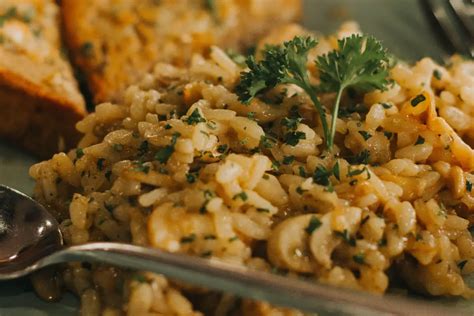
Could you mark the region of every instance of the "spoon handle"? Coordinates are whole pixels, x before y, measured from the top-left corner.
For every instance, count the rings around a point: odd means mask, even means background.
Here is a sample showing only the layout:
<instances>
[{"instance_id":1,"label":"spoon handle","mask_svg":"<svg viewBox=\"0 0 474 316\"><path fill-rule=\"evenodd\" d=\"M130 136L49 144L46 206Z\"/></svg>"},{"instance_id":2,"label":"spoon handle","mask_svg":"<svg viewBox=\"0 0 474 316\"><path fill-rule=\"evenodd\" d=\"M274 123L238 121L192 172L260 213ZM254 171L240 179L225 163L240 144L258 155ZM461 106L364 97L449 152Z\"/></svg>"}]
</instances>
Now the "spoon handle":
<instances>
[{"instance_id":1,"label":"spoon handle","mask_svg":"<svg viewBox=\"0 0 474 316\"><path fill-rule=\"evenodd\" d=\"M267 301L277 305L292 307L311 312L331 311L364 315L446 315L458 311L445 308L435 303L424 303L409 299L392 296L376 296L366 293L350 291L330 286L307 282L258 271L250 270L246 268L217 261L164 252L159 250L124 244L104 242L86 244L63 249L41 260L39 267L61 262L78 261L92 261L103 262L124 267L164 274L170 278L252 299Z\"/></svg>"}]
</instances>

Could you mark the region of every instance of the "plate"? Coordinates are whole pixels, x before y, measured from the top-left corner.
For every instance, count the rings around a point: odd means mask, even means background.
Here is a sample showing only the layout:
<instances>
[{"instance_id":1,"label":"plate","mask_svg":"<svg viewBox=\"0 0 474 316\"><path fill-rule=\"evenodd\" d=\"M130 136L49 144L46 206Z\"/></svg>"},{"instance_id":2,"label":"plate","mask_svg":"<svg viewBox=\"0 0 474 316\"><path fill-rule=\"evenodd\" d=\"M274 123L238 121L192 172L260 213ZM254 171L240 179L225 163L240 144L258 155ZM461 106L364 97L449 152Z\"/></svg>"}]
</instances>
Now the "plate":
<instances>
[{"instance_id":1,"label":"plate","mask_svg":"<svg viewBox=\"0 0 474 316\"><path fill-rule=\"evenodd\" d=\"M382 40L392 53L403 59L412 61L427 55L441 61L446 53L430 27L418 1L405 0L307 0L304 3L304 25L308 28L320 31L327 34L334 32L343 21L354 20L359 23L363 31L373 35ZM67 293L60 302L53 304L43 302L36 297L27 279L0 283L0 316L10 316L77 315L78 300ZM32 157L20 151L5 143L0 142L0 183L8 185L29 194L32 192L34 183L28 176L28 169L36 160ZM446 304L457 306L474 313L474 302L463 300L443 300Z\"/></svg>"}]
</instances>

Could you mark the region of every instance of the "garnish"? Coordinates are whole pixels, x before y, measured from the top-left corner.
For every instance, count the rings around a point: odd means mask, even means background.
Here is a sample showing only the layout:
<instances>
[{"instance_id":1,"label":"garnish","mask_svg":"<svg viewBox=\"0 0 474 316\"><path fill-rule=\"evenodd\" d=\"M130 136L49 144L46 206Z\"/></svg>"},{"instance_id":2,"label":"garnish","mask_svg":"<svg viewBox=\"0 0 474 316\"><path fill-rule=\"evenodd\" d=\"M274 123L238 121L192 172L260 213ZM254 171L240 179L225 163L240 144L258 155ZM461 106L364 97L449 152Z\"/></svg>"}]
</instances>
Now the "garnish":
<instances>
[{"instance_id":1,"label":"garnish","mask_svg":"<svg viewBox=\"0 0 474 316\"><path fill-rule=\"evenodd\" d=\"M284 156L283 161L282 161L284 165L289 165L295 160L295 156L291 155L289 156Z\"/></svg>"},{"instance_id":2,"label":"garnish","mask_svg":"<svg viewBox=\"0 0 474 316\"><path fill-rule=\"evenodd\" d=\"M360 253L355 255L354 254L353 259L354 261L359 264L365 264L365 258L364 254Z\"/></svg>"},{"instance_id":3,"label":"garnish","mask_svg":"<svg viewBox=\"0 0 474 316\"><path fill-rule=\"evenodd\" d=\"M264 147L265 148L273 148L277 141L274 138L264 135L260 137L260 145Z\"/></svg>"},{"instance_id":4,"label":"garnish","mask_svg":"<svg viewBox=\"0 0 474 316\"><path fill-rule=\"evenodd\" d=\"M306 232L310 235L318 228L322 225L321 221L315 216L312 216L310 219L308 226L305 229Z\"/></svg>"},{"instance_id":5,"label":"garnish","mask_svg":"<svg viewBox=\"0 0 474 316\"><path fill-rule=\"evenodd\" d=\"M417 141L416 139L415 145L417 145L424 144L425 140L422 136L418 136Z\"/></svg>"},{"instance_id":6,"label":"garnish","mask_svg":"<svg viewBox=\"0 0 474 316\"><path fill-rule=\"evenodd\" d=\"M236 89L240 101L247 104L260 92L273 88L279 84L295 84L304 90L309 96L320 115L326 138L329 134L326 118L326 114L323 107L316 94L315 88L311 85L306 68L309 51L317 45L317 41L310 37L296 37L290 41L286 42L282 45L274 46L268 46L263 52L264 58L258 63L253 55L247 57L247 65L251 71L241 73L241 80Z\"/></svg>"},{"instance_id":7,"label":"garnish","mask_svg":"<svg viewBox=\"0 0 474 316\"><path fill-rule=\"evenodd\" d=\"M263 52L263 59L258 63L252 55L247 60L247 65L250 71L241 73L241 80L236 89L240 101L247 104L259 93L272 88L279 84L294 84L303 89L310 98L320 117L322 125L327 148L331 151L334 141L336 121L343 92L348 88L366 92L376 89L384 90L389 82L387 79L389 62L387 53L379 41L374 38L357 35L353 35L338 41L339 49L317 58L316 63L319 69L321 83L318 88L311 86L306 67L309 51L317 45L317 41L310 37L296 37L292 40L277 46L268 46ZM328 92L337 92L336 101L333 108L331 127L329 129L326 117L326 113L316 93L317 90Z\"/></svg>"},{"instance_id":8,"label":"garnish","mask_svg":"<svg viewBox=\"0 0 474 316\"><path fill-rule=\"evenodd\" d=\"M225 51L228 56L238 65L242 67L245 67L246 65L246 57L243 55L231 49L229 49Z\"/></svg>"},{"instance_id":9,"label":"garnish","mask_svg":"<svg viewBox=\"0 0 474 316\"><path fill-rule=\"evenodd\" d=\"M415 107L420 103L426 100L426 97L422 94L420 94L418 95L410 101L411 106Z\"/></svg>"},{"instance_id":10,"label":"garnish","mask_svg":"<svg viewBox=\"0 0 474 316\"><path fill-rule=\"evenodd\" d=\"M245 191L243 191L239 193L235 195L234 194L233 200L240 199L243 201L245 201L249 198L248 197Z\"/></svg>"},{"instance_id":11,"label":"garnish","mask_svg":"<svg viewBox=\"0 0 474 316\"><path fill-rule=\"evenodd\" d=\"M193 233L187 236L182 237L180 240L181 243L183 244L187 243L191 243L196 240L196 235Z\"/></svg>"},{"instance_id":12,"label":"garnish","mask_svg":"<svg viewBox=\"0 0 474 316\"><path fill-rule=\"evenodd\" d=\"M299 142L299 140L303 140L306 139L306 134L302 132L298 131L294 132L289 132L284 135L284 142L289 145L292 146L296 146Z\"/></svg>"},{"instance_id":13,"label":"garnish","mask_svg":"<svg viewBox=\"0 0 474 316\"><path fill-rule=\"evenodd\" d=\"M389 60L387 52L379 41L373 37L369 37L358 35L353 35L337 41L339 50L330 52L328 54L318 57L316 63L320 73L320 78L321 82L320 89L327 92L336 92L336 101L333 108L330 135L327 141L328 148L331 149L333 144L336 127L336 123L342 94L348 88L366 92L374 90L385 90L389 82L387 79L388 75Z\"/></svg>"},{"instance_id":14,"label":"garnish","mask_svg":"<svg viewBox=\"0 0 474 316\"><path fill-rule=\"evenodd\" d=\"M200 114L198 109L197 108L191 113L192 114L188 116L186 120L186 123L190 125L194 125L201 122L205 122L206 121Z\"/></svg>"},{"instance_id":15,"label":"garnish","mask_svg":"<svg viewBox=\"0 0 474 316\"><path fill-rule=\"evenodd\" d=\"M367 140L371 137L373 136L368 132L364 131L358 131L358 133L365 139L363 140Z\"/></svg>"},{"instance_id":16,"label":"garnish","mask_svg":"<svg viewBox=\"0 0 474 316\"><path fill-rule=\"evenodd\" d=\"M84 152L82 148L77 148L75 152L76 152L76 158L79 159L84 156Z\"/></svg>"},{"instance_id":17,"label":"garnish","mask_svg":"<svg viewBox=\"0 0 474 316\"><path fill-rule=\"evenodd\" d=\"M466 190L469 192L473 191L472 190L473 185L472 182L471 183L468 179L466 182Z\"/></svg>"},{"instance_id":18,"label":"garnish","mask_svg":"<svg viewBox=\"0 0 474 316\"><path fill-rule=\"evenodd\" d=\"M172 136L171 144L166 146L158 151L155 155L155 160L157 160L162 163L166 163L174 152L174 148L176 144L177 140L181 135L179 132L175 132Z\"/></svg>"}]
</instances>

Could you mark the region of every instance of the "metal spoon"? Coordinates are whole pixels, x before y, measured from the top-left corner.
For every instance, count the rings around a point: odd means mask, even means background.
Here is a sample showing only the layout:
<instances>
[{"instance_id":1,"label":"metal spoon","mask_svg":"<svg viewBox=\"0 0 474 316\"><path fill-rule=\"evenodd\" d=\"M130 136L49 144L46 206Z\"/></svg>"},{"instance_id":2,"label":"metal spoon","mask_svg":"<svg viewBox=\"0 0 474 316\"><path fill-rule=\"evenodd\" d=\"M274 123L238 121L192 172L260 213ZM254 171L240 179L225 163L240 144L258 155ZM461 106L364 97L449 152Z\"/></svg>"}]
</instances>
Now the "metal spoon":
<instances>
[{"instance_id":1,"label":"metal spoon","mask_svg":"<svg viewBox=\"0 0 474 316\"><path fill-rule=\"evenodd\" d=\"M310 312L337 313L368 315L448 315L452 314L461 315L461 311L444 307L434 303L430 303L387 295L383 296L376 296L360 292L355 292L251 270L217 261L170 253L138 246L109 242L101 242L69 247L64 246L57 221L39 204L24 194L5 186L0 186L0 281L21 277L41 268L62 262L75 261L103 262L108 264L163 274L171 278L248 298L267 301L277 305L292 307Z\"/></svg>"}]
</instances>

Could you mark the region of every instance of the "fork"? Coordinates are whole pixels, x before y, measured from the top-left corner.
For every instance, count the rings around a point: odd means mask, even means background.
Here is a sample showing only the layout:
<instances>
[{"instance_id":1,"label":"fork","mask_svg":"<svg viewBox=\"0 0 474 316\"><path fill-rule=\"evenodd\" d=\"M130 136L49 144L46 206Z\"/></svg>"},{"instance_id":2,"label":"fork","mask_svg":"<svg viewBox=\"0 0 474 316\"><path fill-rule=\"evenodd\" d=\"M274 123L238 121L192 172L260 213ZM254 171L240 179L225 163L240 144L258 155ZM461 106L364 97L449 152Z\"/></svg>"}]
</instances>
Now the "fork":
<instances>
[{"instance_id":1,"label":"fork","mask_svg":"<svg viewBox=\"0 0 474 316\"><path fill-rule=\"evenodd\" d=\"M474 59L474 0L422 0L422 3L426 12L431 20L437 27L437 31L448 45L451 51Z\"/></svg>"}]
</instances>

